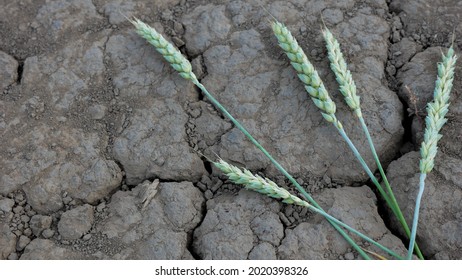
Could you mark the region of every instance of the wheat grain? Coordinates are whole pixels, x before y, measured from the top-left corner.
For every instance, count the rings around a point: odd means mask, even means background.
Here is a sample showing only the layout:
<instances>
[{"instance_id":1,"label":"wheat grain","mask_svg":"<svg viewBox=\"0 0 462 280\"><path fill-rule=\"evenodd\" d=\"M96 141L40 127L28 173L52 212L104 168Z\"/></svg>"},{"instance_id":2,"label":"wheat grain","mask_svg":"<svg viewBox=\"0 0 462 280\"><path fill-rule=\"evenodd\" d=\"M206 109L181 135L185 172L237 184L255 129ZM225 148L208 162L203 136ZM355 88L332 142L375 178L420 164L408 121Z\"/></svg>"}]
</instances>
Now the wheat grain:
<instances>
[{"instance_id":1,"label":"wheat grain","mask_svg":"<svg viewBox=\"0 0 462 280\"><path fill-rule=\"evenodd\" d=\"M192 67L189 61L183 56L179 50L170 43L159 33L155 29L136 18L130 21L135 27L137 33L155 47L158 52L163 55L163 56L170 64L183 78L191 80L196 80L196 76L192 71Z\"/></svg>"},{"instance_id":2,"label":"wheat grain","mask_svg":"<svg viewBox=\"0 0 462 280\"><path fill-rule=\"evenodd\" d=\"M237 167L230 164L221 159L220 158L219 162L214 162L214 165L227 175L230 180L234 183L244 185L246 189L252 190L276 199L282 199L282 202L289 204L293 204L306 207L310 207L310 204L291 194L286 190L278 186L274 182L269 179L260 177L262 176L252 174L249 170L245 169L243 171Z\"/></svg>"},{"instance_id":3,"label":"wheat grain","mask_svg":"<svg viewBox=\"0 0 462 280\"><path fill-rule=\"evenodd\" d=\"M300 80L305 84L305 88L311 97L316 106L323 111L322 114L327 121L333 123L337 128L341 129L342 125L335 116L336 108L335 104L330 97L321 79L294 37L292 35L285 25L276 21L272 25L273 31L278 40L280 46L284 51L291 62L291 64L297 72Z\"/></svg>"}]
</instances>

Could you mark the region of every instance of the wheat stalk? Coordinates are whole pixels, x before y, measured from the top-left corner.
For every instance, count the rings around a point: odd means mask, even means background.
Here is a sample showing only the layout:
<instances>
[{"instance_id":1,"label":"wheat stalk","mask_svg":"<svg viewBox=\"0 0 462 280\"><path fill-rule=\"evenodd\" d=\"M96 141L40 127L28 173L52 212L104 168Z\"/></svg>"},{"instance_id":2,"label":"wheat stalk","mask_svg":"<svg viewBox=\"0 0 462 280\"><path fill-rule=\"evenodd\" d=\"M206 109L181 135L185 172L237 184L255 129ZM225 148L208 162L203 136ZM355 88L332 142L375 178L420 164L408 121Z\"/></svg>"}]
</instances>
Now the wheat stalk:
<instances>
[{"instance_id":1,"label":"wheat stalk","mask_svg":"<svg viewBox=\"0 0 462 280\"><path fill-rule=\"evenodd\" d=\"M421 153L421 159L419 165L421 174L419 180L419 189L416 200L411 234L407 258L411 260L415 242L421 201L425 187L425 183L426 175L434 168L434 162L437 152L437 143L442 136L439 132L447 120L445 117L448 111L450 95L453 83L455 65L457 58L451 45L446 55L443 54L442 61L438 66L438 73L433 96L433 101L427 105L426 126L424 136L420 151Z\"/></svg>"},{"instance_id":2,"label":"wheat stalk","mask_svg":"<svg viewBox=\"0 0 462 280\"><path fill-rule=\"evenodd\" d=\"M397 201L380 161L367 126L363 117L360 105L360 97L356 94L357 90L356 86L340 48L340 44L329 29L325 25L322 32L325 41L331 68L335 75L339 85L339 89L346 103L354 113L359 120L359 121L367 139L369 146L382 178L389 196L389 206L399 221L407 235L410 236L411 232ZM418 246L416 246L416 252L421 259L424 259Z\"/></svg>"}]
</instances>

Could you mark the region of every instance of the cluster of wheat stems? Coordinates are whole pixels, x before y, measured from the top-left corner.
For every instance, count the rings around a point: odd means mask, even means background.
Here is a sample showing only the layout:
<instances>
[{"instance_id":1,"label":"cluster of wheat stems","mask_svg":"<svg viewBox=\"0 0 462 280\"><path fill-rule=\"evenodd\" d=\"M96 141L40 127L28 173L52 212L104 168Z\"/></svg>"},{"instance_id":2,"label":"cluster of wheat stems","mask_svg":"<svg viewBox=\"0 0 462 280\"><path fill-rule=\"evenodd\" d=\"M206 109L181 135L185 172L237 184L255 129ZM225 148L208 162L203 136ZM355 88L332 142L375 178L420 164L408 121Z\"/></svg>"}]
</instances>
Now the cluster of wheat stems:
<instances>
[{"instance_id":1,"label":"cluster of wheat stems","mask_svg":"<svg viewBox=\"0 0 462 280\"><path fill-rule=\"evenodd\" d=\"M275 20L272 25L273 32L277 39L280 46L287 56L313 102L320 110L325 120L333 124L350 148L393 213L397 217L410 240L407 259L411 259L414 251L420 259L424 258L415 242L420 202L424 187L425 175L432 170L437 150L437 142L442 136L438 134L446 120L445 115L448 110L450 93L453 79L455 64L457 58L451 46L438 68L438 73L433 102L428 105L424 141L421 148L421 177L413 224L411 231L405 220L381 165L373 143L361 111L360 98L356 93L356 86L341 52L339 43L325 26L323 33L327 48L330 62L341 92L347 104L358 119L368 141L372 154L379 169L385 189L381 185L368 166L346 133L341 123L336 116L336 106L330 97L318 73L286 26ZM405 258L326 213L316 202L298 183L237 120L217 101L199 81L193 71L190 63L178 50L153 28L138 19L134 18L131 22L135 26L136 32L154 46L157 50L183 78L191 80L222 113L232 121L257 148L261 150L277 169L282 172L301 194L304 200L290 193L285 189L278 186L271 180L253 174L246 169L242 170L220 159L213 164L224 173L233 183L244 185L247 189L255 191L287 203L307 207L314 212L324 216L328 221L364 259L371 259L369 255L346 233L345 229L357 235L397 259Z\"/></svg>"}]
</instances>

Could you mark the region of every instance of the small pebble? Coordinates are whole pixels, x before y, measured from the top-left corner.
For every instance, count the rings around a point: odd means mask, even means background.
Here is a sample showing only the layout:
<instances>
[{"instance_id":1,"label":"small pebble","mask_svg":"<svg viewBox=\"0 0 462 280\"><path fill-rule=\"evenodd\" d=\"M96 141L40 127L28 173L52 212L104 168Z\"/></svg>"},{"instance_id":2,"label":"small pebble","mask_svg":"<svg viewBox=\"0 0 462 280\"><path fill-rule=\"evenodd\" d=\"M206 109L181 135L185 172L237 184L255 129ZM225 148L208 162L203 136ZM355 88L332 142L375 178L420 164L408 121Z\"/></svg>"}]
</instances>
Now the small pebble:
<instances>
[{"instance_id":1,"label":"small pebble","mask_svg":"<svg viewBox=\"0 0 462 280\"><path fill-rule=\"evenodd\" d=\"M208 200L212 198L213 198L213 194L212 191L208 190L206 190L204 194L205 198Z\"/></svg>"},{"instance_id":2,"label":"small pebble","mask_svg":"<svg viewBox=\"0 0 462 280\"><path fill-rule=\"evenodd\" d=\"M18 195L17 193L14 199L16 203L18 203L24 200L24 197L22 193L19 193Z\"/></svg>"},{"instance_id":3,"label":"small pebble","mask_svg":"<svg viewBox=\"0 0 462 280\"><path fill-rule=\"evenodd\" d=\"M293 217L296 219L294 220L299 220L300 218L299 213L298 212L294 212L293 215Z\"/></svg>"},{"instance_id":4,"label":"small pebble","mask_svg":"<svg viewBox=\"0 0 462 280\"><path fill-rule=\"evenodd\" d=\"M90 238L91 240L92 234L87 234L85 235L84 235L82 239L85 241L88 241Z\"/></svg>"},{"instance_id":5,"label":"small pebble","mask_svg":"<svg viewBox=\"0 0 462 280\"><path fill-rule=\"evenodd\" d=\"M172 37L172 40L174 44L178 47L181 47L185 45L185 42L183 40L178 37Z\"/></svg>"},{"instance_id":6,"label":"small pebble","mask_svg":"<svg viewBox=\"0 0 462 280\"><path fill-rule=\"evenodd\" d=\"M25 223L28 223L30 221L30 217L26 215L22 215L21 217L21 221Z\"/></svg>"},{"instance_id":7,"label":"small pebble","mask_svg":"<svg viewBox=\"0 0 462 280\"><path fill-rule=\"evenodd\" d=\"M278 214L280 219L284 225L289 226L291 224L287 217L282 213L280 211Z\"/></svg>"},{"instance_id":8,"label":"small pebble","mask_svg":"<svg viewBox=\"0 0 462 280\"><path fill-rule=\"evenodd\" d=\"M32 236L32 230L30 228L26 228L23 232L24 235L30 237Z\"/></svg>"},{"instance_id":9,"label":"small pebble","mask_svg":"<svg viewBox=\"0 0 462 280\"><path fill-rule=\"evenodd\" d=\"M212 192L216 192L223 184L224 183L220 180L218 181L217 181L211 189Z\"/></svg>"},{"instance_id":10,"label":"small pebble","mask_svg":"<svg viewBox=\"0 0 462 280\"><path fill-rule=\"evenodd\" d=\"M331 179L328 175L324 174L323 179L325 183L329 185L330 184L332 183Z\"/></svg>"},{"instance_id":11,"label":"small pebble","mask_svg":"<svg viewBox=\"0 0 462 280\"><path fill-rule=\"evenodd\" d=\"M399 42L401 40L401 36L399 32L398 31L394 31L392 37L392 42L395 43Z\"/></svg>"},{"instance_id":12,"label":"small pebble","mask_svg":"<svg viewBox=\"0 0 462 280\"><path fill-rule=\"evenodd\" d=\"M201 182L199 182L196 184L199 189L203 192L207 191L207 186Z\"/></svg>"},{"instance_id":13,"label":"small pebble","mask_svg":"<svg viewBox=\"0 0 462 280\"><path fill-rule=\"evenodd\" d=\"M25 209L21 206L17 206L13 208L13 212L17 214L22 214L24 210Z\"/></svg>"},{"instance_id":14,"label":"small pebble","mask_svg":"<svg viewBox=\"0 0 462 280\"><path fill-rule=\"evenodd\" d=\"M394 76L396 74L396 70L395 66L391 65L388 65L386 68L387 73L391 76Z\"/></svg>"},{"instance_id":15,"label":"small pebble","mask_svg":"<svg viewBox=\"0 0 462 280\"><path fill-rule=\"evenodd\" d=\"M394 19L393 23L393 27L398 30L403 28L402 22L401 22L400 18L396 16L397 17L392 18Z\"/></svg>"},{"instance_id":16,"label":"small pebble","mask_svg":"<svg viewBox=\"0 0 462 280\"><path fill-rule=\"evenodd\" d=\"M292 206L293 205L288 205L290 206L287 206L284 212L285 215L287 216L291 216L293 214L294 210Z\"/></svg>"},{"instance_id":17,"label":"small pebble","mask_svg":"<svg viewBox=\"0 0 462 280\"><path fill-rule=\"evenodd\" d=\"M181 35L184 33L184 28L182 24L176 21L175 21L173 25L173 28L176 34Z\"/></svg>"},{"instance_id":18,"label":"small pebble","mask_svg":"<svg viewBox=\"0 0 462 280\"><path fill-rule=\"evenodd\" d=\"M304 217L305 216L306 216L308 212L308 208L307 207L303 207L300 213L300 216Z\"/></svg>"},{"instance_id":19,"label":"small pebble","mask_svg":"<svg viewBox=\"0 0 462 280\"><path fill-rule=\"evenodd\" d=\"M33 233L34 233L34 235L38 237L43 231L44 230L50 227L52 223L52 217L48 216L38 215L36 215L31 218L30 223L29 223Z\"/></svg>"},{"instance_id":20,"label":"small pebble","mask_svg":"<svg viewBox=\"0 0 462 280\"><path fill-rule=\"evenodd\" d=\"M4 198L2 199L0 199L0 210L5 212L9 212L11 211L13 206L14 206L14 201L12 199Z\"/></svg>"},{"instance_id":21,"label":"small pebble","mask_svg":"<svg viewBox=\"0 0 462 280\"><path fill-rule=\"evenodd\" d=\"M353 253L352 252L348 252L350 253L345 254L345 259L348 260L354 260L354 258L355 258Z\"/></svg>"},{"instance_id":22,"label":"small pebble","mask_svg":"<svg viewBox=\"0 0 462 280\"><path fill-rule=\"evenodd\" d=\"M205 76L205 72L201 62L202 60L200 56L199 56L195 58L191 61L191 64L194 72L199 79L203 78Z\"/></svg>"},{"instance_id":23,"label":"small pebble","mask_svg":"<svg viewBox=\"0 0 462 280\"><path fill-rule=\"evenodd\" d=\"M31 241L32 240L28 237L24 235L21 235L19 238L18 243L17 241L16 247L17 251L22 251Z\"/></svg>"},{"instance_id":24,"label":"small pebble","mask_svg":"<svg viewBox=\"0 0 462 280\"><path fill-rule=\"evenodd\" d=\"M62 200L65 205L68 205L72 200L72 198L67 196L62 199Z\"/></svg>"},{"instance_id":25,"label":"small pebble","mask_svg":"<svg viewBox=\"0 0 462 280\"><path fill-rule=\"evenodd\" d=\"M103 210L104 210L106 206L105 202L101 202L96 208L96 211L99 212L103 212Z\"/></svg>"},{"instance_id":26,"label":"small pebble","mask_svg":"<svg viewBox=\"0 0 462 280\"><path fill-rule=\"evenodd\" d=\"M201 179L201 183L206 184L204 185L210 186L212 185L212 181L209 176L203 175Z\"/></svg>"},{"instance_id":27,"label":"small pebble","mask_svg":"<svg viewBox=\"0 0 462 280\"><path fill-rule=\"evenodd\" d=\"M54 236L55 232L54 230L50 229L46 229L42 232L42 236L47 239L48 239Z\"/></svg>"},{"instance_id":28,"label":"small pebble","mask_svg":"<svg viewBox=\"0 0 462 280\"><path fill-rule=\"evenodd\" d=\"M197 118L201 115L201 111L198 109L194 109L189 112L190 114L193 118ZM207 176L206 176L205 175L202 177L210 178ZM210 179L209 179L210 183L211 183Z\"/></svg>"},{"instance_id":29,"label":"small pebble","mask_svg":"<svg viewBox=\"0 0 462 280\"><path fill-rule=\"evenodd\" d=\"M27 214L30 218L31 217L37 214L34 210L31 210L27 212Z\"/></svg>"}]
</instances>

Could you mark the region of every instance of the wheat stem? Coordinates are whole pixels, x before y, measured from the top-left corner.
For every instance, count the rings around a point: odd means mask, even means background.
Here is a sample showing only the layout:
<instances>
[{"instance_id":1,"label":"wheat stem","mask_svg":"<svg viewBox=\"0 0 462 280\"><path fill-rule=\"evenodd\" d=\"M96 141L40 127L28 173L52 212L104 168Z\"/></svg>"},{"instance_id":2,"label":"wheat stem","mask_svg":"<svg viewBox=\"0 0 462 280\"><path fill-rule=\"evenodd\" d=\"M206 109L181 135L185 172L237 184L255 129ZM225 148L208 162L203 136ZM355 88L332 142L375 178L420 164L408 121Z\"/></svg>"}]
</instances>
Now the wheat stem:
<instances>
[{"instance_id":1,"label":"wheat stem","mask_svg":"<svg viewBox=\"0 0 462 280\"><path fill-rule=\"evenodd\" d=\"M387 204L392 205L391 202L390 198L386 192L385 192L380 184L370 169L365 161L362 157L359 152L350 139L344 130L345 129L339 129L338 131L345 140L352 151L371 180L378 190L381 195L385 200Z\"/></svg>"},{"instance_id":2,"label":"wheat stem","mask_svg":"<svg viewBox=\"0 0 462 280\"><path fill-rule=\"evenodd\" d=\"M401 209L392 190L387 178L381 165L376 152L370 135L366 125L363 118L359 118L359 119L368 140L374 158L378 166L383 180L388 191L390 200L391 200L391 204L387 203L394 214L400 223L404 230L407 236L410 237L411 235L411 231L405 219ZM423 255L418 245L416 243L415 251L419 259L424 259Z\"/></svg>"},{"instance_id":3,"label":"wheat stem","mask_svg":"<svg viewBox=\"0 0 462 280\"><path fill-rule=\"evenodd\" d=\"M418 195L417 195L415 207L407 259L411 259L414 248L418 222L421 201L425 187L425 181L426 175L434 168L434 162L437 152L437 143L442 136L439 132L447 120L445 117L448 111L450 95L453 83L455 65L457 58L451 45L446 55L443 55L443 61L438 66L438 73L433 96L433 101L427 105L426 128L425 127L424 140L421 146L421 159L419 165L421 174L420 178Z\"/></svg>"},{"instance_id":4,"label":"wheat stem","mask_svg":"<svg viewBox=\"0 0 462 280\"><path fill-rule=\"evenodd\" d=\"M413 218L412 229L410 237L409 247L407 257L408 260L412 259L412 253L414 250L416 235L418 223L419 216L419 212L418 208L415 208L414 214ZM419 189L418 194L416 198L416 207L420 207L420 202L423 195L424 190L425 186L425 181L426 175L425 173L421 173L419 179Z\"/></svg>"},{"instance_id":5,"label":"wheat stem","mask_svg":"<svg viewBox=\"0 0 462 280\"><path fill-rule=\"evenodd\" d=\"M369 146L386 188L388 197L383 197L394 214L397 218L402 226L408 237L410 236L410 230L390 185L380 161L367 126L363 117L360 105L360 98L357 94L357 89L351 73L348 68L340 48L340 45L330 30L325 25L322 32L326 45L331 69L334 73L339 86L339 90L344 97L346 103L354 113L359 120L368 142ZM372 173L367 171L368 167L361 162L361 163L371 179L378 189L382 196L384 192L381 189L379 182L375 182L375 176L371 175ZM416 248L416 252L419 258L423 259L423 257L418 246Z\"/></svg>"}]
</instances>

